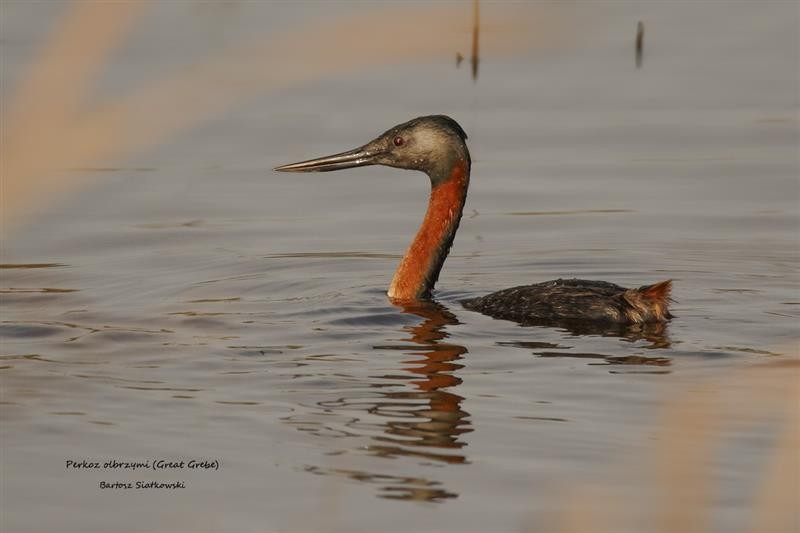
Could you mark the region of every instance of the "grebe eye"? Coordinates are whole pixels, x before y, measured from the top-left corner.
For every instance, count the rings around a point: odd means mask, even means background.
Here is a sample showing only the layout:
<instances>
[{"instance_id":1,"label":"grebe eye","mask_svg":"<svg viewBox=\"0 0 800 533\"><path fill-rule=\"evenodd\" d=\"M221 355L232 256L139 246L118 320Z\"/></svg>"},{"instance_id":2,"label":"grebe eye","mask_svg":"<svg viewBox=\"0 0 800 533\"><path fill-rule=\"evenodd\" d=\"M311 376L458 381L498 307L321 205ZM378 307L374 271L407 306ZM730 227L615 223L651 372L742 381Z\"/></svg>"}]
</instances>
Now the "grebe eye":
<instances>
[{"instance_id":1,"label":"grebe eye","mask_svg":"<svg viewBox=\"0 0 800 533\"><path fill-rule=\"evenodd\" d=\"M400 136L398 136L393 139L393 144L398 147L403 145L404 143L404 139Z\"/></svg>"}]
</instances>

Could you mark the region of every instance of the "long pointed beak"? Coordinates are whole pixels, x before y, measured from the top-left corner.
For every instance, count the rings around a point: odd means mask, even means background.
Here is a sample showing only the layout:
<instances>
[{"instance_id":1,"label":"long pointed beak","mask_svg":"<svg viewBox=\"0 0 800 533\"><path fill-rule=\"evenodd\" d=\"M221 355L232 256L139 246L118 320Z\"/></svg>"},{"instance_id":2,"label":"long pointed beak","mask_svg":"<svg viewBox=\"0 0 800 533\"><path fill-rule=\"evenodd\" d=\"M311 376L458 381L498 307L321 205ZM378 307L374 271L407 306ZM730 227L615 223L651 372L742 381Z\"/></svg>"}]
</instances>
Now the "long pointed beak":
<instances>
[{"instance_id":1,"label":"long pointed beak","mask_svg":"<svg viewBox=\"0 0 800 533\"><path fill-rule=\"evenodd\" d=\"M377 153L366 150L364 146L363 147L333 155L275 167L273 171L290 172L325 172L351 168L376 164Z\"/></svg>"}]
</instances>

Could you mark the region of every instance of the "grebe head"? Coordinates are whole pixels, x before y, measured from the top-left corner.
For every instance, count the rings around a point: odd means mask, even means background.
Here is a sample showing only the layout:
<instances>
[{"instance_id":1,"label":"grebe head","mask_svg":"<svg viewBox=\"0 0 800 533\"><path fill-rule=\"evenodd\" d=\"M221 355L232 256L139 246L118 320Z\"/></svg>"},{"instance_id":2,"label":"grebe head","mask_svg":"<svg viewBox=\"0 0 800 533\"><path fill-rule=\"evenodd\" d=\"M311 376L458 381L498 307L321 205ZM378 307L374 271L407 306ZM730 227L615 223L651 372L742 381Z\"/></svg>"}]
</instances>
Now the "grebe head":
<instances>
[{"instance_id":1,"label":"grebe head","mask_svg":"<svg viewBox=\"0 0 800 533\"><path fill-rule=\"evenodd\" d=\"M465 142L467 135L456 121L446 115L432 115L416 118L396 126L361 147L337 154L277 167L273 170L287 172L323 172L372 165L381 165L405 169L423 171L429 175L434 185L446 178L450 169L460 161L466 163L468 169L470 162L470 156Z\"/></svg>"}]
</instances>

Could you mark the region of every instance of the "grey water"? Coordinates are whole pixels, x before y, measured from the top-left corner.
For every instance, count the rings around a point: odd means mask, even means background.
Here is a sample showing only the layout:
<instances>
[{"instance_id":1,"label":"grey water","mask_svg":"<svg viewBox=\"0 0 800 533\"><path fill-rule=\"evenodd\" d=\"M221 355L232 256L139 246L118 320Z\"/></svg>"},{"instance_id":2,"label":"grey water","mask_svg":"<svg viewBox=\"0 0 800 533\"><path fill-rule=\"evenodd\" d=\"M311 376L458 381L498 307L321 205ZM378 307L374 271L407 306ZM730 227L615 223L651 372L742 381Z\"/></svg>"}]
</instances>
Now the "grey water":
<instances>
[{"instance_id":1,"label":"grey water","mask_svg":"<svg viewBox=\"0 0 800 533\"><path fill-rule=\"evenodd\" d=\"M54 202L48 211L14 230L2 251L2 441L3 531L521 531L569 505L556 496L564 486L606 474L611 462L645 452L652 444L657 408L674 385L797 354L800 247L798 7L795 3L704 2L607 3L588 44L551 52L482 57L477 81L454 58L469 45L449 56L348 71L253 99L153 149L102 166L64 171L95 176L92 186ZM356 147L399 122L428 113L450 114L467 130L473 161L471 187L461 227L438 283L435 305L396 307L384 296L391 275L424 213L429 184L423 174L376 167L327 174L287 175L270 171L277 165ZM623 337L517 325L466 311L458 301L505 287L562 277L601 279L629 286L674 279L674 320L655 334ZM234 2L224 4L164 2L147 15L133 40L120 51L97 91L111 94L147 70L168 70L239 35L364 8L362 4ZM12 88L64 6L16 2L4 9L4 91ZM720 528L736 522L752 488L750 465L767 445L755 432L725 464L726 497L713 505ZM219 460L219 470L144 472L66 469L65 461L183 459ZM185 490L127 490L99 489L101 481L185 481ZM642 67L636 69L634 44L638 20L646 21Z\"/></svg>"}]
</instances>

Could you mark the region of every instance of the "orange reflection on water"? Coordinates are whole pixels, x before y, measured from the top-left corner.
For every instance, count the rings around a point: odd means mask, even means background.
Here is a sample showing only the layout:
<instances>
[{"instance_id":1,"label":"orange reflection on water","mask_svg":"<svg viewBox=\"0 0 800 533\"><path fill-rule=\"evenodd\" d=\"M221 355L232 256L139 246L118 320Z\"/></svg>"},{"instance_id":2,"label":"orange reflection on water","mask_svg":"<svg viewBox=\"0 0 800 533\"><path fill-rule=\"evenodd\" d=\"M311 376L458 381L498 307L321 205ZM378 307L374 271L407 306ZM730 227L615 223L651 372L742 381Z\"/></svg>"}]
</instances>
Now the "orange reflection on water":
<instances>
[{"instance_id":1,"label":"orange reflection on water","mask_svg":"<svg viewBox=\"0 0 800 533\"><path fill-rule=\"evenodd\" d=\"M441 305L431 302L400 305L404 313L412 314L423 319L419 324L401 328L409 337L401 339L410 343L374 346L376 350L397 350L415 357L403 362L402 372L390 375L370 376L369 388L380 390L390 387L397 390L377 393L377 399L366 401L362 391L353 396L317 403L326 413L341 409L349 420L346 433L338 430L340 436L353 437L366 430L372 434L370 438L373 443L366 446L366 450L374 456L389 458L407 458L449 465L466 464L468 460L461 450L468 445L462 438L463 434L473 431L469 415L460 407L464 398L451 391L462 382L454 373L464 366L456 362L468 351L464 346L443 342L449 337L445 327L459 323L454 314ZM342 477L377 486L379 498L439 502L458 497L457 493L443 486L442 482L416 473L414 467L397 475L396 467L389 473L344 467L307 465L304 470L312 474ZM329 433L334 429L318 422L292 419L291 423L312 431ZM380 424L366 422L371 415L380 417ZM353 407L360 413L353 417ZM426 474L437 470L426 469ZM359 444L357 451L365 449Z\"/></svg>"},{"instance_id":2,"label":"orange reflection on water","mask_svg":"<svg viewBox=\"0 0 800 533\"><path fill-rule=\"evenodd\" d=\"M391 421L386 424L386 436L375 439L393 444L393 446L371 446L370 449L386 456L412 455L449 463L466 463L466 457L460 454L440 453L407 448L407 446L461 449L467 444L458 437L472 430L467 413L460 408L464 398L447 390L461 384L461 379L451 373L464 367L456 362L468 351L464 346L441 342L448 337L446 326L459 324L456 316L444 307L434 302L402 303L403 311L425 319L419 325L404 328L412 335L407 339L420 346L381 346L382 349L398 349L421 358L404 361L411 366L407 371L422 378L410 381L419 391L387 392L385 398L403 400L398 406L407 416L407 420ZM421 407L409 408L408 399L421 400L427 403Z\"/></svg>"}]
</instances>

